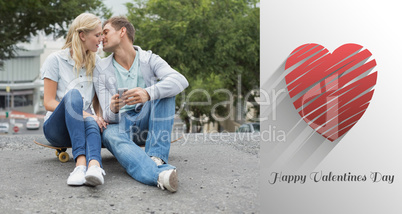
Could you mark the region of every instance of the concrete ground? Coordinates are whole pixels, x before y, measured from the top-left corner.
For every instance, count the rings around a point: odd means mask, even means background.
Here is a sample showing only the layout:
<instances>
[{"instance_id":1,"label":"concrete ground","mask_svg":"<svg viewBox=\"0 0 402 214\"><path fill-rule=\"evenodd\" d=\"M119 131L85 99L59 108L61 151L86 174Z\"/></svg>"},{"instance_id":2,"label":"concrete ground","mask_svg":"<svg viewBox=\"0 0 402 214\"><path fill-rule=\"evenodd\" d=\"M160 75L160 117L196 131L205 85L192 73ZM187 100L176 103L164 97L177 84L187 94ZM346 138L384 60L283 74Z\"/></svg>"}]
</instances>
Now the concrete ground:
<instances>
[{"instance_id":1,"label":"concrete ground","mask_svg":"<svg viewBox=\"0 0 402 214\"><path fill-rule=\"evenodd\" d=\"M179 178L179 191L173 194L167 191L163 191L155 187L142 184L132 179L106 149L102 149L103 162L106 173L104 185L96 187L83 186L79 187L71 187L66 184L67 177L74 167L73 160L63 164L56 158L54 150L36 145L32 141L41 135L21 136L0 136L0 207L1 213L259 213L258 185L259 175L259 136L226 134L185 134L184 138L172 144L169 162L177 167ZM71 149L67 150L71 157Z\"/></svg>"}]
</instances>

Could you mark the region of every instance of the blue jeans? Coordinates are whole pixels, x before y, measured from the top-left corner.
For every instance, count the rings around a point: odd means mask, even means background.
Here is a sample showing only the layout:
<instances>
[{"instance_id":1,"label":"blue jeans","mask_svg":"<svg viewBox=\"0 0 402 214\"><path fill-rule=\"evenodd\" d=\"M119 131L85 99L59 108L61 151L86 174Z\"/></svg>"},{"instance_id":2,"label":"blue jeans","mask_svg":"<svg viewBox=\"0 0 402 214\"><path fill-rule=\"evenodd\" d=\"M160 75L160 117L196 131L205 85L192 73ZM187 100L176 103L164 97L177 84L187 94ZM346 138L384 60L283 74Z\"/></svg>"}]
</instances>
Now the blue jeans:
<instances>
[{"instance_id":1,"label":"blue jeans","mask_svg":"<svg viewBox=\"0 0 402 214\"><path fill-rule=\"evenodd\" d=\"M52 114L45 122L43 126L44 134L47 140L54 146L71 146L74 159L75 161L78 156L82 155L86 156L87 166L90 160L97 160L102 168L101 155L101 139L100 130L95 120L91 117L83 118L83 104L82 97L79 91L75 89L72 89L66 94Z\"/></svg>"},{"instance_id":2,"label":"blue jeans","mask_svg":"<svg viewBox=\"0 0 402 214\"><path fill-rule=\"evenodd\" d=\"M167 163L170 149L171 135L175 110L175 97L149 101L145 103L141 109L132 110L122 113L120 119L119 124L111 124L103 131L102 140L104 146L115 156L118 161L125 169L129 175L139 182L149 185L157 185L159 173L165 170L174 169L175 167ZM166 164L158 166L149 156L155 156L161 158ZM139 145L145 145L145 152Z\"/></svg>"}]
</instances>

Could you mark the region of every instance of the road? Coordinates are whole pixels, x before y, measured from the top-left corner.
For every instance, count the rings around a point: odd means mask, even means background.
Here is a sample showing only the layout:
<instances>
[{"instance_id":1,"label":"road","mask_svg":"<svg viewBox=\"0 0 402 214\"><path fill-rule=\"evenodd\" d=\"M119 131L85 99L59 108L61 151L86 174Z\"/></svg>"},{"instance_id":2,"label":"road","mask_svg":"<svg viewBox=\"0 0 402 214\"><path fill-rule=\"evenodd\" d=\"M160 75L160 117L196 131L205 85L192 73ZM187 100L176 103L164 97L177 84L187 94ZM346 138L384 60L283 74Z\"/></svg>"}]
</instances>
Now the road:
<instances>
[{"instance_id":1,"label":"road","mask_svg":"<svg viewBox=\"0 0 402 214\"><path fill-rule=\"evenodd\" d=\"M15 119L15 123L18 124L19 124L19 131L16 133L14 133L11 129L11 134L14 135L38 135L43 134L43 127L42 129L43 123L43 119L38 119L40 123L40 125L39 129L31 130L26 129L26 123L27 119ZM6 119L1 119L0 122L10 122ZM5 135L3 134L2 134L0 135ZM12 127L11 128L12 130Z\"/></svg>"},{"instance_id":2,"label":"road","mask_svg":"<svg viewBox=\"0 0 402 214\"><path fill-rule=\"evenodd\" d=\"M173 194L154 187L142 184L132 179L106 149L102 149L102 158L106 173L104 185L96 187L71 187L66 184L67 177L74 167L73 160L63 164L57 160L53 150L38 146L32 141L41 135L22 135L0 136L0 162L2 163L0 177L0 207L3 213L259 213L258 185L259 175L259 137L236 136L227 134L187 134L180 140L172 144L170 155L170 164L177 166L179 177L179 191Z\"/></svg>"}]
</instances>

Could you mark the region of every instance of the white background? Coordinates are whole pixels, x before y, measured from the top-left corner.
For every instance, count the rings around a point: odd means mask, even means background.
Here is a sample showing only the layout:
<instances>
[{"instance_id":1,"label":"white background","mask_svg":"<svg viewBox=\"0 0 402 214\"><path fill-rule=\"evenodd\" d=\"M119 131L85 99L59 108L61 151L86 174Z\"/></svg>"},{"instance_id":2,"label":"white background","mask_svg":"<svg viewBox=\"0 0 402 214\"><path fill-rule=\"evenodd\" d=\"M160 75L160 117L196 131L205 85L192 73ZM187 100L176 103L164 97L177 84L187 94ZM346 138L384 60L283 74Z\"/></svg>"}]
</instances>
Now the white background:
<instances>
[{"instance_id":1,"label":"white background","mask_svg":"<svg viewBox=\"0 0 402 214\"><path fill-rule=\"evenodd\" d=\"M261 82L262 86L280 66L294 49L306 43L316 43L325 47L331 52L341 45L348 43L354 43L359 44L370 51L377 62L378 77L374 95L368 109L360 120L346 135L342 140L327 156L316 169L317 171L362 174L368 175L375 171L396 176L393 184L365 182L360 183L344 182L315 183L311 182L304 184L280 184L270 185L268 181L270 172L264 165L264 154L268 153L264 144L271 142L261 142L261 149L260 153L261 161L261 213L321 213L402 213L402 112L402 2L386 0L341 0L335 1L313 0L290 0L274 1L261 1ZM269 124L262 122L262 129L266 128ZM268 106L261 106L262 113Z\"/></svg>"}]
</instances>

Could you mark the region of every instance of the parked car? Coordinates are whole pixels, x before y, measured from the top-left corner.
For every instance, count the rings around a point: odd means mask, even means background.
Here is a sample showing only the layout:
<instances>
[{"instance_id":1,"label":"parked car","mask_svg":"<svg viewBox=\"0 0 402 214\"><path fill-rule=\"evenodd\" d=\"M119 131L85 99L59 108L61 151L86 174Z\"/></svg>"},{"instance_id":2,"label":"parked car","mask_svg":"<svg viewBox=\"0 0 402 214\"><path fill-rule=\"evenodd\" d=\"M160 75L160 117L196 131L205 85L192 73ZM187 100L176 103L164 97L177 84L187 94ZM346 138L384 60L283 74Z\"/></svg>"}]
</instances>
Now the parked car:
<instances>
[{"instance_id":1,"label":"parked car","mask_svg":"<svg viewBox=\"0 0 402 214\"><path fill-rule=\"evenodd\" d=\"M260 132L260 124L258 123L246 123L242 125L235 131L238 132Z\"/></svg>"},{"instance_id":2,"label":"parked car","mask_svg":"<svg viewBox=\"0 0 402 214\"><path fill-rule=\"evenodd\" d=\"M7 123L0 123L0 133L8 133L9 129L9 124Z\"/></svg>"},{"instance_id":3,"label":"parked car","mask_svg":"<svg viewBox=\"0 0 402 214\"><path fill-rule=\"evenodd\" d=\"M29 129L39 129L40 125L40 123L38 119L36 118L29 118L26 123L26 128Z\"/></svg>"}]
</instances>

